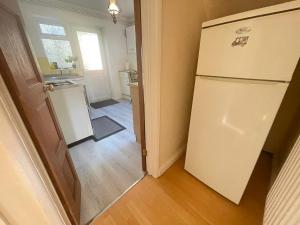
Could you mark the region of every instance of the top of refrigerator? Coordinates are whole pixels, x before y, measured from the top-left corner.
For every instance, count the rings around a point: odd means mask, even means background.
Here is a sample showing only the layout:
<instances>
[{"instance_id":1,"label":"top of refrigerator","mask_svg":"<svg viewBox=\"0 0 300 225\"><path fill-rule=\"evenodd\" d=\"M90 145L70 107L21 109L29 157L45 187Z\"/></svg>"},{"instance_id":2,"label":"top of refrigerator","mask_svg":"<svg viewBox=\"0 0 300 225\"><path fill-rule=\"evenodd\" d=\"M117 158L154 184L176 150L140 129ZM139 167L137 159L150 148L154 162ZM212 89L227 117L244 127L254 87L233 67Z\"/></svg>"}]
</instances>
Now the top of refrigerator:
<instances>
[{"instance_id":1,"label":"top of refrigerator","mask_svg":"<svg viewBox=\"0 0 300 225\"><path fill-rule=\"evenodd\" d=\"M300 0L290 2L273 6L250 11L209 21L203 23L202 30L198 63L197 75L246 79L274 81L289 82L292 78L293 73L299 60L300 52Z\"/></svg>"},{"instance_id":2,"label":"top of refrigerator","mask_svg":"<svg viewBox=\"0 0 300 225\"><path fill-rule=\"evenodd\" d=\"M244 12L223 17L208 21L202 23L202 28L203 28L233 21L249 18L251 18L264 15L277 13L289 10L294 10L300 7L300 0L294 0L296 1L292 1L285 3L279 4L268 7L261 8Z\"/></svg>"}]
</instances>

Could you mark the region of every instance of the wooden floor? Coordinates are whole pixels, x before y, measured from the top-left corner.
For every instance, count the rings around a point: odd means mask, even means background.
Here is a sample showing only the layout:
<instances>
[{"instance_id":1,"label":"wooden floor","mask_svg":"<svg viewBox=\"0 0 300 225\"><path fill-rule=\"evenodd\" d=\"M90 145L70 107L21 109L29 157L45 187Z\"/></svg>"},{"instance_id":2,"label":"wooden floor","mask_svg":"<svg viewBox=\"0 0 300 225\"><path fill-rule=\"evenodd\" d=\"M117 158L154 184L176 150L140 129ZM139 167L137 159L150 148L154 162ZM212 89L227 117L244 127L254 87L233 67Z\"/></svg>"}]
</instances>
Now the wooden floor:
<instances>
[{"instance_id":1,"label":"wooden floor","mask_svg":"<svg viewBox=\"0 0 300 225\"><path fill-rule=\"evenodd\" d=\"M81 183L81 224L85 224L107 207L125 191L138 180L142 178L144 174L142 170L140 145L135 142L135 137L133 131L131 105L129 101L121 101L121 103L95 110L91 108L91 118L95 118L106 115L126 127L127 129L97 142L90 140L85 142L70 149L70 153L72 158Z\"/></svg>"},{"instance_id":2,"label":"wooden floor","mask_svg":"<svg viewBox=\"0 0 300 225\"><path fill-rule=\"evenodd\" d=\"M260 158L242 199L240 206L235 205L221 196L193 177L183 169L184 163L184 158L182 158L173 165L161 178L157 179L147 176L135 186L110 208L92 222L92 225L192 225L261 225L263 214L265 198L267 193L271 170L271 156L264 152Z\"/></svg>"}]
</instances>

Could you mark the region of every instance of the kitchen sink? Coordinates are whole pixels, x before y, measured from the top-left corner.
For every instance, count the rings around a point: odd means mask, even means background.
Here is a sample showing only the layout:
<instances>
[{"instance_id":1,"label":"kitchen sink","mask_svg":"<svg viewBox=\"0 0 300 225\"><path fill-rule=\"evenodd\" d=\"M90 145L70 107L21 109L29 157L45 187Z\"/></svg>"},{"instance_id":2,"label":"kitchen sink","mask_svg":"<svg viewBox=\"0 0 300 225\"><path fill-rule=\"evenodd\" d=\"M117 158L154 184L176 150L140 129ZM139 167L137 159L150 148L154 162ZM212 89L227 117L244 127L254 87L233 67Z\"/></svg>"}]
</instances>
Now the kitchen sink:
<instances>
[{"instance_id":1,"label":"kitchen sink","mask_svg":"<svg viewBox=\"0 0 300 225\"><path fill-rule=\"evenodd\" d=\"M63 81L58 80L56 81L48 81L47 84L52 84L54 87L67 86L75 85L76 83L72 81L67 80L63 80Z\"/></svg>"}]
</instances>

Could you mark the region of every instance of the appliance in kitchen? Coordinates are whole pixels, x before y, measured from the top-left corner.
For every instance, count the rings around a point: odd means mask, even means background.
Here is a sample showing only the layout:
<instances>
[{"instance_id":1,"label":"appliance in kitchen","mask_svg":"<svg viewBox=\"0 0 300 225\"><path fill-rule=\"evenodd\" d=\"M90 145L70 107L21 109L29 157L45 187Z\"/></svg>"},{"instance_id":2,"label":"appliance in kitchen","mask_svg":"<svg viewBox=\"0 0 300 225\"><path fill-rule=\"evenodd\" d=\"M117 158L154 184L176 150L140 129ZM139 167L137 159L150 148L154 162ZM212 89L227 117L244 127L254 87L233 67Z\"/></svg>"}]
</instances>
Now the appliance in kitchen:
<instances>
[{"instance_id":1,"label":"appliance in kitchen","mask_svg":"<svg viewBox=\"0 0 300 225\"><path fill-rule=\"evenodd\" d=\"M53 108L57 117L61 130L67 144L72 145L93 136L93 131L89 114L89 106L85 87L85 83L83 77L78 75L74 75L60 76L52 75L54 76L45 76L45 83L53 87L49 94Z\"/></svg>"},{"instance_id":2,"label":"appliance in kitchen","mask_svg":"<svg viewBox=\"0 0 300 225\"><path fill-rule=\"evenodd\" d=\"M239 204L250 177L264 144L278 110L291 80L300 56L300 1L293 1L287 3L246 12L202 23L202 30L198 63L188 141L185 165L185 169L201 181L234 203Z\"/></svg>"}]
</instances>

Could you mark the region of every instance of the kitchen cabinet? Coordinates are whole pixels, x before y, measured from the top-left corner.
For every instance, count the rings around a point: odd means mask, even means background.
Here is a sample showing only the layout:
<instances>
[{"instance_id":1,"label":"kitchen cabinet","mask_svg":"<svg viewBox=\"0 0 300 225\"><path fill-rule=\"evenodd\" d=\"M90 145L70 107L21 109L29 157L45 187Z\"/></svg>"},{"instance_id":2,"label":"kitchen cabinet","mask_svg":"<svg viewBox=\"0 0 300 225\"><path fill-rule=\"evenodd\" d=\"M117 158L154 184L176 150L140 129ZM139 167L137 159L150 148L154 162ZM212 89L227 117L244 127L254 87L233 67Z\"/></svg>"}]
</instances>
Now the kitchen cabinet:
<instances>
[{"instance_id":1,"label":"kitchen cabinet","mask_svg":"<svg viewBox=\"0 0 300 225\"><path fill-rule=\"evenodd\" d=\"M88 109L84 93L84 86L79 84L80 85L70 87L66 87L54 90L53 92L49 92L50 98L55 112L61 128L63 135L67 144L70 144L88 137L93 135L93 131L88 111Z\"/></svg>"},{"instance_id":2,"label":"kitchen cabinet","mask_svg":"<svg viewBox=\"0 0 300 225\"><path fill-rule=\"evenodd\" d=\"M136 43L135 26L133 25L128 27L127 26L126 31L127 48L128 55L129 54L136 53Z\"/></svg>"}]
</instances>

